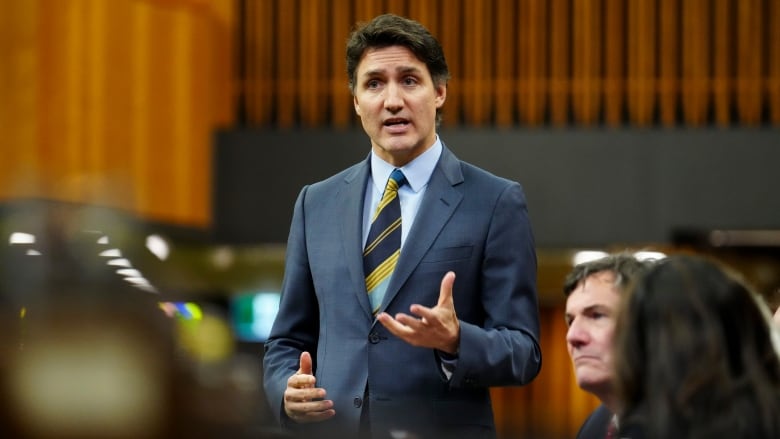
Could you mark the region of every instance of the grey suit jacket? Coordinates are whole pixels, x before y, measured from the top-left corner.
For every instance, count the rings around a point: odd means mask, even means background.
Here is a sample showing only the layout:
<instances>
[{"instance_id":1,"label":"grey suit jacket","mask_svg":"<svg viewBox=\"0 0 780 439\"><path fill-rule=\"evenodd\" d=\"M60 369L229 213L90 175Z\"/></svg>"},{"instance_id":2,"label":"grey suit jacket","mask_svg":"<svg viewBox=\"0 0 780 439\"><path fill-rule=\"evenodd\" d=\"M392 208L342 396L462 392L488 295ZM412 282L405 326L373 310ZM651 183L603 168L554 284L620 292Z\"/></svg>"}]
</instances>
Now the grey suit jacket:
<instances>
[{"instance_id":1,"label":"grey suit jacket","mask_svg":"<svg viewBox=\"0 0 780 439\"><path fill-rule=\"evenodd\" d=\"M362 211L370 165L367 159L323 181L303 188L296 202L289 236L280 308L264 352L264 384L267 398L280 422L310 437L357 437L364 408L374 439L396 430L408 431L420 437L496 437L488 387L528 384L541 368L536 280L536 254L522 186L461 161L444 146L387 290L381 310L389 313L406 312L414 302L431 307L437 303L442 276L450 269L456 273L453 296L461 330L458 362L450 381L444 377L435 350L414 347L392 335L372 317L364 280L362 256ZM313 355L317 384L335 404L336 416L325 422L303 426L293 424L284 414L282 397L289 377L298 370L300 353L305 350Z\"/></svg>"}]
</instances>

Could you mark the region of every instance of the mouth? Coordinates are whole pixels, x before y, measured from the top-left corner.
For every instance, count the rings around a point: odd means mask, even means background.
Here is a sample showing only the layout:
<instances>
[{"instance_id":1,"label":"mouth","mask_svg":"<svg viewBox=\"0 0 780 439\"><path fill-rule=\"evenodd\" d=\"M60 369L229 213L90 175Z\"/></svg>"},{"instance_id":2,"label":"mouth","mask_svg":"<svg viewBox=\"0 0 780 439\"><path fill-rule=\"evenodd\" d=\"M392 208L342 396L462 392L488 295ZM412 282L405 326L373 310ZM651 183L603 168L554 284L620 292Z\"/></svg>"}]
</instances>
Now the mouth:
<instances>
[{"instance_id":1,"label":"mouth","mask_svg":"<svg viewBox=\"0 0 780 439\"><path fill-rule=\"evenodd\" d=\"M392 118L384 121L383 124L386 127L403 127L408 126L410 122L406 119L400 118Z\"/></svg>"},{"instance_id":2,"label":"mouth","mask_svg":"<svg viewBox=\"0 0 780 439\"><path fill-rule=\"evenodd\" d=\"M599 361L601 360L597 357L589 355L581 355L576 357L575 356L572 360L573 364L578 364L584 362L590 362Z\"/></svg>"}]
</instances>

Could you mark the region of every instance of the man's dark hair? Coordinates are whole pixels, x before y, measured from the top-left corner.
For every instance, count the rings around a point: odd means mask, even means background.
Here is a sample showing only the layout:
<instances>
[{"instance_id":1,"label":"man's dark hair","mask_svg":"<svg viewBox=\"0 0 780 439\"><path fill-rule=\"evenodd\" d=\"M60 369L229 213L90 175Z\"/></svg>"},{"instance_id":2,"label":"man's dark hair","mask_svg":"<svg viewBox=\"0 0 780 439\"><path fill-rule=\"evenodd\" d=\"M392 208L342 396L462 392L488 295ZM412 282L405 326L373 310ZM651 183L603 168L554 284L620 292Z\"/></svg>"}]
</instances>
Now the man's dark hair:
<instances>
[{"instance_id":1,"label":"man's dark hair","mask_svg":"<svg viewBox=\"0 0 780 439\"><path fill-rule=\"evenodd\" d=\"M563 289L564 294L567 298L583 280L594 274L602 272L609 272L613 273L615 277L614 284L619 291L624 292L630 284L634 281L649 268L653 265L654 260L639 260L633 255L625 252L611 255L598 259L582 263L575 266L565 279Z\"/></svg>"}]
</instances>

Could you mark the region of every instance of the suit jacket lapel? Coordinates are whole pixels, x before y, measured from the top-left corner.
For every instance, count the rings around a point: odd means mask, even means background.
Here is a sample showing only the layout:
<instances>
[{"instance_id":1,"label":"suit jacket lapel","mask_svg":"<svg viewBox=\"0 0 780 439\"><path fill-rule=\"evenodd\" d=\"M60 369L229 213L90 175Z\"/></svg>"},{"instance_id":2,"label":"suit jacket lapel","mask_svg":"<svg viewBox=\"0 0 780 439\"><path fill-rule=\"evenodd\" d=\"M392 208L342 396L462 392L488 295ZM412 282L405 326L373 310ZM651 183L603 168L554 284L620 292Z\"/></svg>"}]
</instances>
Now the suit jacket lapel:
<instances>
[{"instance_id":1,"label":"suit jacket lapel","mask_svg":"<svg viewBox=\"0 0 780 439\"><path fill-rule=\"evenodd\" d=\"M367 160L355 167L354 172L350 173L345 177L341 200L342 209L337 210L335 214L343 216L341 235L341 241L344 246L344 252L350 275L350 279L353 285L352 289L356 295L358 301L369 319L373 319L370 303L366 289L362 254L363 250L362 233L362 227L363 208L366 184L370 168L370 162Z\"/></svg>"},{"instance_id":2,"label":"suit jacket lapel","mask_svg":"<svg viewBox=\"0 0 780 439\"><path fill-rule=\"evenodd\" d=\"M417 266L457 207L462 199L462 193L454 187L463 181L459 159L445 147L443 147L440 159L432 174L412 228L406 240L397 265L389 283L380 312L384 311Z\"/></svg>"}]
</instances>

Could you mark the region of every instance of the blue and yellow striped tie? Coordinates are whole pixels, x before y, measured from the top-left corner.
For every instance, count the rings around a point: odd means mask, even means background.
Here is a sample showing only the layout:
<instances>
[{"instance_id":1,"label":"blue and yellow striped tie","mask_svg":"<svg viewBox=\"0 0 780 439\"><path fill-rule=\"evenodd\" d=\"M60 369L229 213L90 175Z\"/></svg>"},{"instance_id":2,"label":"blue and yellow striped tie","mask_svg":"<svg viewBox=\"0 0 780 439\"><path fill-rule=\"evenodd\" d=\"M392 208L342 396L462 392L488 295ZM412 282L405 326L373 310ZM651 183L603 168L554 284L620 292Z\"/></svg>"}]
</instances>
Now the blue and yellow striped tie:
<instances>
[{"instance_id":1,"label":"blue and yellow striped tie","mask_svg":"<svg viewBox=\"0 0 780 439\"><path fill-rule=\"evenodd\" d=\"M395 169L391 174L386 185L383 196L373 216L364 253L364 269L366 286L372 308L372 313L376 314L380 308L388 282L400 255L401 239L401 213L398 189L405 184L406 178L400 169Z\"/></svg>"}]
</instances>

